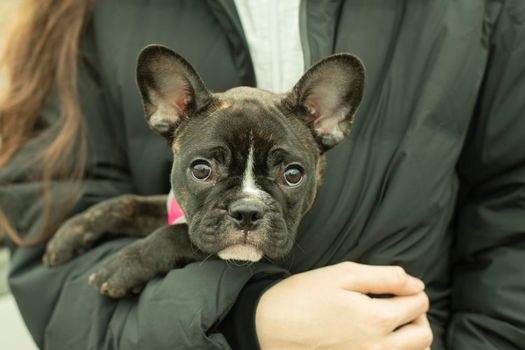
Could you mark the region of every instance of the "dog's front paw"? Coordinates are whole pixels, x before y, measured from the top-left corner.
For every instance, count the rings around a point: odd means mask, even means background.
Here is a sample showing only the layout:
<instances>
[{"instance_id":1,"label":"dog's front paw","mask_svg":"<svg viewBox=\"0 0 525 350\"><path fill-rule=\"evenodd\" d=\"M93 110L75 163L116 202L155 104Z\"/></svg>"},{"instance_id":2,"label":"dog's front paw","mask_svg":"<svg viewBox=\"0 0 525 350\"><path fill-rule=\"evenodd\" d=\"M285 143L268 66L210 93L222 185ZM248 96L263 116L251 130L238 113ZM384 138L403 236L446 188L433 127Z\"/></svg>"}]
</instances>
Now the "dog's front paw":
<instances>
[{"instance_id":1,"label":"dog's front paw","mask_svg":"<svg viewBox=\"0 0 525 350\"><path fill-rule=\"evenodd\" d=\"M97 272L93 273L89 278L89 283L93 285L102 294L114 298L121 298L128 295L135 294L139 294L142 290L145 284L158 273L153 268L149 267L147 262L143 260L140 253L132 246L128 246L121 251L104 262Z\"/></svg>"},{"instance_id":2,"label":"dog's front paw","mask_svg":"<svg viewBox=\"0 0 525 350\"><path fill-rule=\"evenodd\" d=\"M87 219L84 215L79 215L70 219L63 224L47 244L46 251L43 257L43 264L50 267L63 264L69 261L75 257L82 254L89 249L100 236L102 232L97 232L91 224L91 220Z\"/></svg>"}]
</instances>

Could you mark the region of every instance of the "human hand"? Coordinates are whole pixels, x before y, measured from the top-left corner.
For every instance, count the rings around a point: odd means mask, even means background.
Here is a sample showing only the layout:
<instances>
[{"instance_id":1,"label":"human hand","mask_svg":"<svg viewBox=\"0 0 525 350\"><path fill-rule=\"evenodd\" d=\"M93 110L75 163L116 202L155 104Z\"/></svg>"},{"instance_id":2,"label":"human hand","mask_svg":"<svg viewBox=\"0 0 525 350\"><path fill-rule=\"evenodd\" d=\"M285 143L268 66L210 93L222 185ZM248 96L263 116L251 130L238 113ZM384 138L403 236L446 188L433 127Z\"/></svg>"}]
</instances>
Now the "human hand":
<instances>
[{"instance_id":1,"label":"human hand","mask_svg":"<svg viewBox=\"0 0 525 350\"><path fill-rule=\"evenodd\" d=\"M432 341L432 333L425 315L429 306L429 301L424 291L424 284L419 280L408 275L401 267L391 266L373 266L347 262L317 269L294 275L278 283L266 291L261 298L256 310L256 327L258 340L262 349L361 349L418 350L429 349ZM393 294L392 298L372 298L366 294Z\"/></svg>"}]
</instances>

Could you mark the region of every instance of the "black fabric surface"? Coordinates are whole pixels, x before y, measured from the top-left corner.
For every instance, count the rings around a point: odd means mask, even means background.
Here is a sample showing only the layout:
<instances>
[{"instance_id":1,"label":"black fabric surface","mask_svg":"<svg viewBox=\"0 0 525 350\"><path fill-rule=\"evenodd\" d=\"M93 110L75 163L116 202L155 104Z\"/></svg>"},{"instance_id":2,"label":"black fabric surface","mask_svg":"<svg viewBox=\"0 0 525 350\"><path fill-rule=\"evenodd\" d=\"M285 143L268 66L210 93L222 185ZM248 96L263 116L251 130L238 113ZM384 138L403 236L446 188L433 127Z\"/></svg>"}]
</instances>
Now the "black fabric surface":
<instances>
[{"instance_id":1,"label":"black fabric surface","mask_svg":"<svg viewBox=\"0 0 525 350\"><path fill-rule=\"evenodd\" d=\"M218 329L225 337L229 344L234 350L239 349L260 349L255 326L255 322L256 308L263 293L272 286L283 279L277 276L272 276L272 278L267 278L252 280L247 283L238 296L235 303L224 320L220 324Z\"/></svg>"}]
</instances>

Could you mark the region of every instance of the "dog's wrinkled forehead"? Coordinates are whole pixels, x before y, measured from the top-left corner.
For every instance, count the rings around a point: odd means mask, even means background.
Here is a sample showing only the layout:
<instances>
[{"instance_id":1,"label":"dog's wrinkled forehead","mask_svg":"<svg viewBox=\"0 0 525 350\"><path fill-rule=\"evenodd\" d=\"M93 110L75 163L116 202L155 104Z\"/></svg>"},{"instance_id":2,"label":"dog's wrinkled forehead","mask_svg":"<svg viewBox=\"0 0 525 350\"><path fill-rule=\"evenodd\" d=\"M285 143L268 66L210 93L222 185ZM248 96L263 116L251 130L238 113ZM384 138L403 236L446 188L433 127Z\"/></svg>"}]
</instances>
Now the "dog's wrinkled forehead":
<instances>
[{"instance_id":1,"label":"dog's wrinkled forehead","mask_svg":"<svg viewBox=\"0 0 525 350\"><path fill-rule=\"evenodd\" d=\"M265 96L264 92L256 91L253 97L247 97L237 94L245 89L236 88L233 93L229 95L230 91L223 95L219 103L218 109L215 113L215 123L214 127L222 132L217 135L233 147L246 145L261 150L276 145L276 140L284 140L289 139L290 130L284 121L284 116L281 110L279 110L277 102L271 100L271 96Z\"/></svg>"},{"instance_id":2,"label":"dog's wrinkled forehead","mask_svg":"<svg viewBox=\"0 0 525 350\"><path fill-rule=\"evenodd\" d=\"M185 147L209 145L219 144L227 146L233 154L245 159L252 153L255 161L260 161L267 156L270 151L277 147L283 147L289 150L298 157L305 156L317 147L314 140L308 130L296 120L286 115L281 106L281 96L253 88L243 87L229 90L225 93L215 94L216 100L215 106L203 116L199 123L194 123L182 129L177 138ZM202 138L196 139L194 135L202 135Z\"/></svg>"},{"instance_id":3,"label":"dog's wrinkled forehead","mask_svg":"<svg viewBox=\"0 0 525 350\"><path fill-rule=\"evenodd\" d=\"M272 133L279 137L285 136L287 129L283 130L284 120L285 116L281 108L282 102L282 96L262 90L248 87L238 87L219 94L214 95L218 101L216 110L213 113L217 119L222 119L221 122L240 131L243 129L257 130L259 134L266 129L267 133Z\"/></svg>"}]
</instances>

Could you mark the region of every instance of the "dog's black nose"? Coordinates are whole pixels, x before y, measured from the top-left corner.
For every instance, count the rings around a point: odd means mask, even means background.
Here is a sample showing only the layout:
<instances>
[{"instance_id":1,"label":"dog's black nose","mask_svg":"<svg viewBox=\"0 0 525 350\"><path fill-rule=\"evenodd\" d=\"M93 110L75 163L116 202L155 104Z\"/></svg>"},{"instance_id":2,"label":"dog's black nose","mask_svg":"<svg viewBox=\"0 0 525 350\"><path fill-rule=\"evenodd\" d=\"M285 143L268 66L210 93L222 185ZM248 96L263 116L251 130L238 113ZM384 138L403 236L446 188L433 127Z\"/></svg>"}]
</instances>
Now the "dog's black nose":
<instances>
[{"instance_id":1,"label":"dog's black nose","mask_svg":"<svg viewBox=\"0 0 525 350\"><path fill-rule=\"evenodd\" d=\"M234 202L229 206L229 215L240 229L245 229L247 230L255 228L264 215L264 206L261 202L249 199L242 199Z\"/></svg>"}]
</instances>

